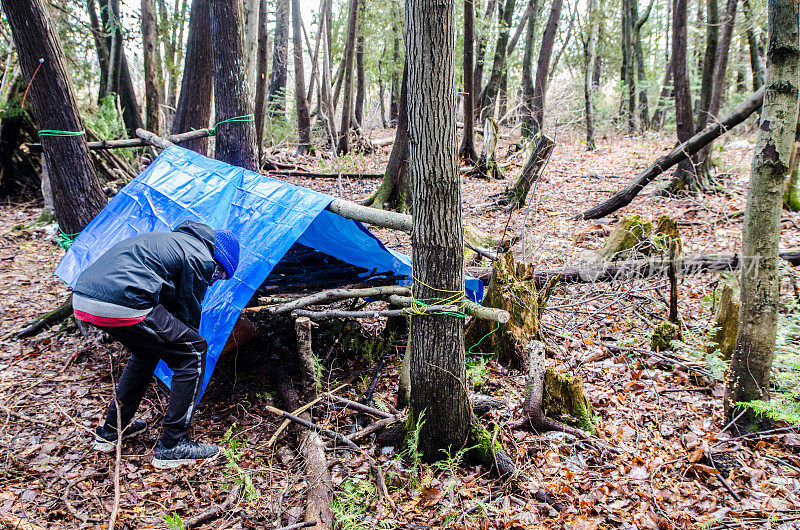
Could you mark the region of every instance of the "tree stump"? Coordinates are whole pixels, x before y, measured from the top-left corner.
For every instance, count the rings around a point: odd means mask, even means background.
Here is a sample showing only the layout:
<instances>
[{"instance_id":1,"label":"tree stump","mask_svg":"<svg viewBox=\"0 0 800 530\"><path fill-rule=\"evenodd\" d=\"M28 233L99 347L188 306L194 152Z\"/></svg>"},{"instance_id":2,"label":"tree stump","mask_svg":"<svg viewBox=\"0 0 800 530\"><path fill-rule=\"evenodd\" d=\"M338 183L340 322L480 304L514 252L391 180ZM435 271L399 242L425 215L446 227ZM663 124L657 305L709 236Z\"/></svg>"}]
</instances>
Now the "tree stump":
<instances>
[{"instance_id":1,"label":"tree stump","mask_svg":"<svg viewBox=\"0 0 800 530\"><path fill-rule=\"evenodd\" d=\"M529 192L532 186L538 179L555 146L554 141L545 135L541 134L538 138L529 157L523 169L514 186L508 188L499 201L500 206L506 206L510 209L518 209L524 207Z\"/></svg>"},{"instance_id":2,"label":"tree stump","mask_svg":"<svg viewBox=\"0 0 800 530\"><path fill-rule=\"evenodd\" d=\"M722 292L714 319L714 332L711 341L713 343L708 345L707 352L710 353L718 349L723 360L730 360L736 341L739 318L739 302L734 300L734 287L730 284L725 284L722 289Z\"/></svg>"},{"instance_id":3,"label":"tree stump","mask_svg":"<svg viewBox=\"0 0 800 530\"><path fill-rule=\"evenodd\" d=\"M467 327L465 341L470 352L495 353L499 362L512 368L528 371L528 359L524 352L525 346L533 339L539 337L539 325L540 309L545 303L550 289L540 292L536 288L533 264L525 263L515 263L512 253L508 253L495 260L491 280L486 290L482 306L506 310L512 316L508 323L501 324L481 319L473 319Z\"/></svg>"},{"instance_id":4,"label":"tree stump","mask_svg":"<svg viewBox=\"0 0 800 530\"><path fill-rule=\"evenodd\" d=\"M484 133L483 137L484 141L477 165L468 174L468 176L479 177L489 179L498 179L503 177L502 173L499 168L497 162L498 124L496 120L490 117L485 120L484 125Z\"/></svg>"},{"instance_id":5,"label":"tree stump","mask_svg":"<svg viewBox=\"0 0 800 530\"><path fill-rule=\"evenodd\" d=\"M664 321L656 326L651 337L651 342L650 346L652 350L657 352L665 350L672 350L672 341L677 341L681 339L681 331L679 326L668 321Z\"/></svg>"},{"instance_id":6,"label":"tree stump","mask_svg":"<svg viewBox=\"0 0 800 530\"><path fill-rule=\"evenodd\" d=\"M668 254L671 242L677 240L680 246L680 237L676 221L665 215L660 217L656 223L645 220L637 214L629 217L623 217L612 231L605 243L598 253L599 257L604 260L624 259L633 256L650 256L656 254Z\"/></svg>"}]
</instances>

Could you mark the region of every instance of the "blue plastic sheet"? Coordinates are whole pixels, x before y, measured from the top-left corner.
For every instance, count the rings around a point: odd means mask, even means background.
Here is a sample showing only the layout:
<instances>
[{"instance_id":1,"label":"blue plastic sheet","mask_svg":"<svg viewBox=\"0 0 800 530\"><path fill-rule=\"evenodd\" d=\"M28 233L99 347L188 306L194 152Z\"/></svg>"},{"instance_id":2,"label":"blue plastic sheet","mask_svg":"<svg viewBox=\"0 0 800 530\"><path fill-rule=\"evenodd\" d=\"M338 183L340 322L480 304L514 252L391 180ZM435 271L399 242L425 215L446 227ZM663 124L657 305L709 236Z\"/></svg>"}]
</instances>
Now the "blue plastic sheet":
<instances>
[{"instance_id":1,"label":"blue plastic sheet","mask_svg":"<svg viewBox=\"0 0 800 530\"><path fill-rule=\"evenodd\" d=\"M333 197L217 161L179 147L172 147L163 151L144 172L122 189L79 235L57 267L54 273L69 285L74 286L79 274L115 243L141 233L170 230L185 220L195 220L216 228L226 228L238 236L241 244L240 264L233 279L217 282L210 287L204 299L199 333L209 342L203 389L207 385L222 349L240 313L254 293L291 246L296 242L367 270L389 271L412 278L410 257L387 248L361 224L324 210ZM483 286L479 280L468 278L465 285L468 297L478 303L483 297ZM155 374L166 384L170 384L172 372L160 362Z\"/></svg>"}]
</instances>

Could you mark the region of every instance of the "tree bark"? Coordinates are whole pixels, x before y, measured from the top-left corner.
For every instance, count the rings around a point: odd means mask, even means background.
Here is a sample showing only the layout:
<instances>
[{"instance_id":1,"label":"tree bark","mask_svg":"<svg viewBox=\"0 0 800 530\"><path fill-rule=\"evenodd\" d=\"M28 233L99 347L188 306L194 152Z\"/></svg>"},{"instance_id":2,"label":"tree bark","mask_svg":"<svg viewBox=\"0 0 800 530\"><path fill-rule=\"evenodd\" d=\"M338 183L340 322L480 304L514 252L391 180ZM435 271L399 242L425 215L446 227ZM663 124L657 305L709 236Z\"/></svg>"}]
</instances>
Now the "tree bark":
<instances>
[{"instance_id":1,"label":"tree bark","mask_svg":"<svg viewBox=\"0 0 800 530\"><path fill-rule=\"evenodd\" d=\"M645 186L663 172L696 153L711 142L732 128L741 123L753 113L760 109L763 101L764 93L761 89L738 106L718 122L711 125L657 160L640 173L622 190L609 199L577 216L576 219L598 219L604 217L629 204Z\"/></svg>"},{"instance_id":2,"label":"tree bark","mask_svg":"<svg viewBox=\"0 0 800 530\"><path fill-rule=\"evenodd\" d=\"M76 132L84 129L78 110L75 93L67 70L65 57L47 7L42 0L1 0L11 31L23 74L29 83L29 99L39 130L54 130ZM106 199L99 185L83 134L72 136L41 136L44 158L50 169L50 180L53 193L55 213L61 229L67 234L75 234L81 231L106 204ZM39 71L35 79L31 80L38 67Z\"/></svg>"},{"instance_id":3,"label":"tree bark","mask_svg":"<svg viewBox=\"0 0 800 530\"><path fill-rule=\"evenodd\" d=\"M756 91L763 85L764 75L764 66L761 60L758 43L756 37L754 27L754 22L752 18L752 9L749 0L743 0L743 10L746 22L746 33L749 49L749 54L752 76L753 90Z\"/></svg>"},{"instance_id":4,"label":"tree bark","mask_svg":"<svg viewBox=\"0 0 800 530\"><path fill-rule=\"evenodd\" d=\"M210 10L209 0L192 0L182 82L174 120L172 124L172 133L176 134L196 129L208 128L210 122L214 87L214 72L212 58ZM208 139L204 137L187 142L181 145L204 155L208 155Z\"/></svg>"},{"instance_id":5,"label":"tree bark","mask_svg":"<svg viewBox=\"0 0 800 530\"><path fill-rule=\"evenodd\" d=\"M321 83L319 99L320 118L323 120L323 129L326 135L325 144L330 145L331 149L336 149L336 141L337 135L335 121L335 109L332 101L331 78L331 54L330 41L327 36L330 34L330 30L332 19L332 0L325 0L322 19L324 24L323 43L323 57Z\"/></svg>"},{"instance_id":6,"label":"tree bark","mask_svg":"<svg viewBox=\"0 0 800 530\"><path fill-rule=\"evenodd\" d=\"M596 45L598 34L597 21L600 15L599 10L599 4L598 0L590 0L588 7L588 19L587 24L589 33L585 47L584 90L586 125L586 146L587 150L591 151L596 149L595 133L594 128L594 110L592 77L596 56Z\"/></svg>"},{"instance_id":7,"label":"tree bark","mask_svg":"<svg viewBox=\"0 0 800 530\"><path fill-rule=\"evenodd\" d=\"M393 14L392 21L393 44L392 45L392 70L391 77L389 118L390 126L394 127L397 123L399 111L399 106L398 99L400 96L401 84L399 72L399 60L401 36L397 16Z\"/></svg>"},{"instance_id":8,"label":"tree bark","mask_svg":"<svg viewBox=\"0 0 800 530\"><path fill-rule=\"evenodd\" d=\"M659 130L664 126L665 114L665 107L668 100L673 98L673 92L671 84L673 73L673 64L671 56L667 63L664 79L657 106L651 121L651 128L655 130Z\"/></svg>"},{"instance_id":9,"label":"tree bark","mask_svg":"<svg viewBox=\"0 0 800 530\"><path fill-rule=\"evenodd\" d=\"M267 0L260 0L261 4L259 10L258 33L254 106L254 122L256 138L257 154L257 164L260 168L263 158L263 147L264 124L266 109L267 85L267 73L269 54L269 33L267 25L268 21L268 4Z\"/></svg>"},{"instance_id":10,"label":"tree bark","mask_svg":"<svg viewBox=\"0 0 800 530\"><path fill-rule=\"evenodd\" d=\"M560 16L560 12L563 4L563 0L553 0L550 15L543 36L537 66L533 97L533 106L532 127L535 134L543 130L545 101L547 86L548 72L555 36L557 29Z\"/></svg>"},{"instance_id":11,"label":"tree bark","mask_svg":"<svg viewBox=\"0 0 800 530\"><path fill-rule=\"evenodd\" d=\"M463 63L464 94L463 103L464 126L462 142L459 151L459 158L469 163L473 163L477 161L474 139L474 106L473 65L474 19L474 0L464 0L464 30Z\"/></svg>"},{"instance_id":12,"label":"tree bark","mask_svg":"<svg viewBox=\"0 0 800 530\"><path fill-rule=\"evenodd\" d=\"M673 66L674 94L676 113L676 129L679 142L683 143L689 140L695 132L694 127L687 61L687 30L688 4L687 0L673 0L672 62ZM679 188L691 187L693 182L694 164L691 158L680 163L673 182L680 182Z\"/></svg>"},{"instance_id":13,"label":"tree bark","mask_svg":"<svg viewBox=\"0 0 800 530\"><path fill-rule=\"evenodd\" d=\"M496 44L491 74L489 79L486 85L480 93L480 103L478 106L481 122L488 117L493 117L497 97L498 97L503 76L506 66L506 54L509 37L510 28L515 4L515 0L506 0L504 6L499 12L499 34Z\"/></svg>"},{"instance_id":14,"label":"tree bark","mask_svg":"<svg viewBox=\"0 0 800 530\"><path fill-rule=\"evenodd\" d=\"M337 150L340 154L345 154L349 152L350 148L350 140L351 116L353 104L353 76L355 51L358 26L358 16L359 0L349 0L349 8L347 30L347 38L344 51L343 74L343 83L344 99L342 109L342 117L339 135Z\"/></svg>"},{"instance_id":15,"label":"tree bark","mask_svg":"<svg viewBox=\"0 0 800 530\"><path fill-rule=\"evenodd\" d=\"M305 92L304 67L302 41L301 18L299 0L292 0L292 17L294 49L295 91L295 95L297 114L299 143L296 151L296 155L303 155L308 153L311 149L310 116L308 105Z\"/></svg>"},{"instance_id":16,"label":"tree bark","mask_svg":"<svg viewBox=\"0 0 800 530\"><path fill-rule=\"evenodd\" d=\"M270 116L285 119L285 111L286 91L288 75L288 41L290 6L290 0L276 0L276 9L275 14L276 18L272 69L268 93L268 112Z\"/></svg>"},{"instance_id":17,"label":"tree bark","mask_svg":"<svg viewBox=\"0 0 800 530\"><path fill-rule=\"evenodd\" d=\"M215 159L251 170L256 170L255 128L252 119L252 103L246 82L243 31L244 20L240 2L232 2L228 0L210 0L212 40L212 50L214 69L215 118L217 122ZM239 116L251 116L249 121L220 122Z\"/></svg>"},{"instance_id":18,"label":"tree bark","mask_svg":"<svg viewBox=\"0 0 800 530\"><path fill-rule=\"evenodd\" d=\"M141 27L143 39L143 54L146 108L146 125L147 129L157 134L161 133L160 106L161 101L157 68L157 60L156 56L157 50L155 21L153 0L141 0Z\"/></svg>"},{"instance_id":19,"label":"tree bark","mask_svg":"<svg viewBox=\"0 0 800 530\"><path fill-rule=\"evenodd\" d=\"M365 81L364 58L364 37L362 28L358 28L358 35L356 41L355 59L356 77L356 85L354 109L354 115L357 127L361 127L363 123L363 110L366 90ZM365 12L366 0L359 1L359 20L364 20Z\"/></svg>"},{"instance_id":20,"label":"tree bark","mask_svg":"<svg viewBox=\"0 0 800 530\"><path fill-rule=\"evenodd\" d=\"M636 108L636 90L634 78L633 53L632 38L631 3L638 0L622 0L621 31L621 53L622 57L621 74L621 79L623 91L620 109L620 114L625 114L627 123L628 134L633 135L636 128L635 120Z\"/></svg>"},{"instance_id":21,"label":"tree bark","mask_svg":"<svg viewBox=\"0 0 800 530\"><path fill-rule=\"evenodd\" d=\"M101 26L97 11L95 0L89 0L87 3L87 11L89 16L92 33L98 58L99 78L99 86L97 99L98 105L108 94L109 56L108 39L105 35L105 31L104 26Z\"/></svg>"},{"instance_id":22,"label":"tree bark","mask_svg":"<svg viewBox=\"0 0 800 530\"><path fill-rule=\"evenodd\" d=\"M531 137L533 134L532 126L533 104L533 95L534 91L532 67L538 9L538 0L529 0L528 5L528 11L532 12L527 21L526 36L521 77L521 89L522 99L520 113L522 120L521 132L524 137Z\"/></svg>"},{"instance_id":23,"label":"tree bark","mask_svg":"<svg viewBox=\"0 0 800 530\"><path fill-rule=\"evenodd\" d=\"M260 33L259 29L261 18L261 9L264 3L260 0L244 0L245 20L244 28L246 65L245 69L248 88L251 94L255 94L255 87L257 80L257 74L259 57L258 55L259 37Z\"/></svg>"},{"instance_id":24,"label":"tree bark","mask_svg":"<svg viewBox=\"0 0 800 530\"><path fill-rule=\"evenodd\" d=\"M639 111L640 127L644 130L650 128L649 105L647 90L647 83L641 34L641 30L643 26L649 18L655 0L651 0L644 14L639 18L638 13L637 0L631 0L631 17L634 22L633 29L633 36L634 53L636 61L637 86L639 97Z\"/></svg>"},{"instance_id":25,"label":"tree bark","mask_svg":"<svg viewBox=\"0 0 800 530\"><path fill-rule=\"evenodd\" d=\"M462 207L457 155L454 72L454 2L450 1L409 0L407 6L406 41L408 45L408 90L409 134L411 138L409 170L412 184L413 219L412 240L412 266L416 276L415 298L446 298L464 289ZM466 385L463 319L447 315L411 316L412 357L411 366L411 415L418 423L424 413L419 449L427 460L443 458L442 448L456 450L464 446L470 426L470 413Z\"/></svg>"},{"instance_id":26,"label":"tree bark","mask_svg":"<svg viewBox=\"0 0 800 530\"><path fill-rule=\"evenodd\" d=\"M574 24L577 12L577 11L572 12L567 27L567 32L560 44L555 56L552 60L548 74L548 84L551 82L557 70L558 65L562 56L563 56L564 52L569 46L570 40L573 34Z\"/></svg>"},{"instance_id":27,"label":"tree bark","mask_svg":"<svg viewBox=\"0 0 800 530\"><path fill-rule=\"evenodd\" d=\"M708 122L710 104L714 78L714 72L717 56L717 52L719 32L719 18L717 0L706 0L706 47L703 61L702 80L701 84L699 106L696 118L696 130L699 131L705 128Z\"/></svg>"},{"instance_id":28,"label":"tree bark","mask_svg":"<svg viewBox=\"0 0 800 530\"><path fill-rule=\"evenodd\" d=\"M738 332L726 385L724 402L726 421L732 421L738 414L738 403L760 400L769 400L771 369L775 346L779 297L778 251L783 188L786 176L790 169L791 152L796 133L800 84L800 4L795 0L768 0L768 36L766 84L759 134L752 165L742 237L743 265L741 275L741 288ZM741 426L752 425L756 415L751 410L736 422Z\"/></svg>"},{"instance_id":29,"label":"tree bark","mask_svg":"<svg viewBox=\"0 0 800 530\"><path fill-rule=\"evenodd\" d=\"M473 74L474 104L477 116L480 103L480 94L482 85L485 56L491 21L497 1L498 0L488 0L486 10L483 17L480 21L480 27L479 36L476 45L476 51L475 66ZM503 9L501 4L500 9Z\"/></svg>"}]
</instances>

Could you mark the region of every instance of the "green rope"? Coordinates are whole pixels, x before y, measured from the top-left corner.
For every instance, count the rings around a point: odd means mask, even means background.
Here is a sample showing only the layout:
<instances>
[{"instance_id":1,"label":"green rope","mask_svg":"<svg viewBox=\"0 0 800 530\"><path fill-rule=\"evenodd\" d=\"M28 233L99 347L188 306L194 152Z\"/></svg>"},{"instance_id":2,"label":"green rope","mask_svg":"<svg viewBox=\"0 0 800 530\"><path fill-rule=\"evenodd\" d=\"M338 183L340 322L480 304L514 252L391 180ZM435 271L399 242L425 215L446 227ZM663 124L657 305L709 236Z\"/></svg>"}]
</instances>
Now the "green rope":
<instances>
[{"instance_id":1,"label":"green rope","mask_svg":"<svg viewBox=\"0 0 800 530\"><path fill-rule=\"evenodd\" d=\"M254 115L249 114L247 115L237 116L221 121L217 123L212 127L208 129L208 136L215 136L217 127L225 123L236 122L247 122L254 121Z\"/></svg>"},{"instance_id":2,"label":"green rope","mask_svg":"<svg viewBox=\"0 0 800 530\"><path fill-rule=\"evenodd\" d=\"M476 343L469 347L466 353L469 355L493 355L495 352L474 352L473 349L474 348L481 344L481 343L485 338L499 330L501 324L498 322L495 328L487 333Z\"/></svg>"},{"instance_id":3,"label":"green rope","mask_svg":"<svg viewBox=\"0 0 800 530\"><path fill-rule=\"evenodd\" d=\"M60 237L58 243L57 241L57 246L67 251L71 245L80 233L69 234L65 233L59 226Z\"/></svg>"},{"instance_id":4,"label":"green rope","mask_svg":"<svg viewBox=\"0 0 800 530\"><path fill-rule=\"evenodd\" d=\"M47 129L38 131L38 136L40 137L44 136L65 137L71 137L84 135L86 131L84 130L78 131L74 131L52 130Z\"/></svg>"}]
</instances>

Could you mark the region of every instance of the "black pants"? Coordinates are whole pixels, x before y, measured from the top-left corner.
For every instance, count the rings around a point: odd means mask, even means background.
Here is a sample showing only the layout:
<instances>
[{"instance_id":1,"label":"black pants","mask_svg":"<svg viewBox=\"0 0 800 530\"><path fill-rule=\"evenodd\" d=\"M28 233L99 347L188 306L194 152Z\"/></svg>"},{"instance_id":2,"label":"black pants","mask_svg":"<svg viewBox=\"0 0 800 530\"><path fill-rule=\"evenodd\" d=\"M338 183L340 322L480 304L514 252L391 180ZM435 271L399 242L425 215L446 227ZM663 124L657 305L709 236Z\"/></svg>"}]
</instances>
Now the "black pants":
<instances>
[{"instance_id":1,"label":"black pants","mask_svg":"<svg viewBox=\"0 0 800 530\"><path fill-rule=\"evenodd\" d=\"M116 393L119 402L123 429L131 422L151 380L159 360L163 360L173 373L168 409L163 420L162 441L176 441L189 434L189 427L203 380L207 343L198 333L168 312L163 306L158 305L140 323L119 327L100 327L132 352L117 386ZM113 430L117 428L117 410L113 398L109 404L105 426Z\"/></svg>"}]
</instances>

